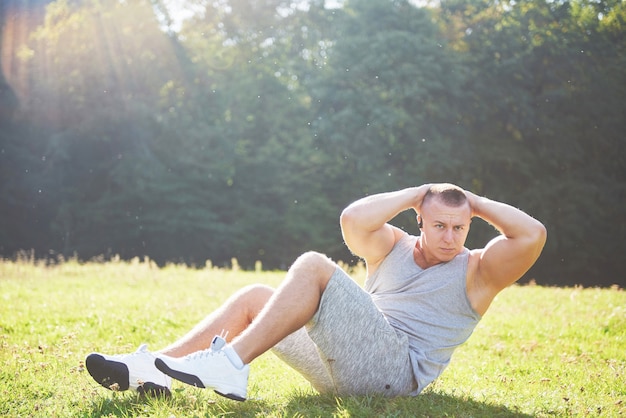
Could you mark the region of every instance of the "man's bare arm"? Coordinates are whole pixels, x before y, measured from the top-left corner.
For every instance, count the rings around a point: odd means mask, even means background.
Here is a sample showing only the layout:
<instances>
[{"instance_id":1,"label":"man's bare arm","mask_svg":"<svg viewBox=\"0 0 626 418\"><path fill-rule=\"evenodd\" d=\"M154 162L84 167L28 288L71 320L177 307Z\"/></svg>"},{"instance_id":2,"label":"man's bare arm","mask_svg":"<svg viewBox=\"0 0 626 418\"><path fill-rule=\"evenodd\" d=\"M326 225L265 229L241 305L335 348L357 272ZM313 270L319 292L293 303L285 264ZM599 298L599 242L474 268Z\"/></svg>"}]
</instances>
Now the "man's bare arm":
<instances>
[{"instance_id":1,"label":"man's bare arm","mask_svg":"<svg viewBox=\"0 0 626 418\"><path fill-rule=\"evenodd\" d=\"M344 239L348 247L352 252L365 260L370 270L376 266L391 250L403 233L402 231L387 223L401 212L412 208L418 211L424 196L431 185L423 185L418 187L409 188L398 191L378 194L363 198L349 205L341 214L341 226Z\"/></svg>"},{"instance_id":2,"label":"man's bare arm","mask_svg":"<svg viewBox=\"0 0 626 418\"><path fill-rule=\"evenodd\" d=\"M544 225L522 211L504 203L477 196L470 192L466 192L472 209L473 216L478 216L494 226L502 234L489 242L481 252L476 273L476 283L482 285L493 295L518 280L535 262L539 256L545 243L547 234Z\"/></svg>"}]
</instances>

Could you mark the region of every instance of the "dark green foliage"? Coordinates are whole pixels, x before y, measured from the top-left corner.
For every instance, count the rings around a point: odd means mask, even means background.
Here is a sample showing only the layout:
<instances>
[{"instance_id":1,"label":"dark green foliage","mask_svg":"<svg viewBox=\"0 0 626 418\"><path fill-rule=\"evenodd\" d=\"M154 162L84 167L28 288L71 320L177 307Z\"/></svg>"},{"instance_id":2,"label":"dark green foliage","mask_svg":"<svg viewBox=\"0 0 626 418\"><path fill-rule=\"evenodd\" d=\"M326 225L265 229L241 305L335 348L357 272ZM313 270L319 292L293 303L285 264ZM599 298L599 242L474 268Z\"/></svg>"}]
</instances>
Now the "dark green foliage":
<instances>
[{"instance_id":1,"label":"dark green foliage","mask_svg":"<svg viewBox=\"0 0 626 418\"><path fill-rule=\"evenodd\" d=\"M148 256L160 262L180 261L201 265L208 259L221 266L235 257L248 269L259 259L266 268L286 268L299 253L313 248L343 260L355 261L342 244L337 221L342 208L362 195L431 182L450 181L481 194L516 205L547 224L549 240L541 259L527 277L550 284L624 285L626 239L626 153L624 137L626 116L626 12L622 1L576 2L447 0L433 7L417 7L405 0L349 0L340 8L327 8L322 0L303 3L240 0L211 3L188 0L185 8L198 12L178 29L163 2L142 0L54 1L44 9L13 0L0 7L0 25L4 39L0 83L0 252L7 257L22 249L34 248L41 257L57 252L85 259L99 255ZM494 233L491 227L476 221L468 245L481 247ZM404 213L394 223L415 233L414 214Z\"/></svg>"}]
</instances>

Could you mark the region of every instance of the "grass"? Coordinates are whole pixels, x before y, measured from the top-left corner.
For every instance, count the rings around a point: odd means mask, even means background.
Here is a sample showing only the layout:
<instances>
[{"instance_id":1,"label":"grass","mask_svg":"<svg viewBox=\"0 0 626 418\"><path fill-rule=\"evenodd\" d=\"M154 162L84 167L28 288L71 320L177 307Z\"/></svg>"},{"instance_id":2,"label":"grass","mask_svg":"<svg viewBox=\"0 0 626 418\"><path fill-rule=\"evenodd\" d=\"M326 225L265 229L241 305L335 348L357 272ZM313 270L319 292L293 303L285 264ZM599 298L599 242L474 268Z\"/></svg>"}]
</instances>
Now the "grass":
<instances>
[{"instance_id":1,"label":"grass","mask_svg":"<svg viewBox=\"0 0 626 418\"><path fill-rule=\"evenodd\" d=\"M500 294L468 342L458 349L445 373L418 397L390 399L378 397L335 397L318 395L303 378L268 352L253 363L248 391L251 400L240 403L221 398L212 392L175 383L171 399L144 398L130 392L111 392L97 385L84 369L83 360L88 352L123 353L133 351L144 341L156 350L177 338L244 284L259 282L276 286L282 279L284 272L249 272L211 268L195 269L173 264L160 269L148 260L120 261L81 264L71 260L47 267L33 260L0 261L0 416L83 417L101 416L116 417L292 416L381 417L427 416L434 417L481 417L622 416L626 415L626 293L620 289L549 288L538 286L512 286Z\"/></svg>"}]
</instances>

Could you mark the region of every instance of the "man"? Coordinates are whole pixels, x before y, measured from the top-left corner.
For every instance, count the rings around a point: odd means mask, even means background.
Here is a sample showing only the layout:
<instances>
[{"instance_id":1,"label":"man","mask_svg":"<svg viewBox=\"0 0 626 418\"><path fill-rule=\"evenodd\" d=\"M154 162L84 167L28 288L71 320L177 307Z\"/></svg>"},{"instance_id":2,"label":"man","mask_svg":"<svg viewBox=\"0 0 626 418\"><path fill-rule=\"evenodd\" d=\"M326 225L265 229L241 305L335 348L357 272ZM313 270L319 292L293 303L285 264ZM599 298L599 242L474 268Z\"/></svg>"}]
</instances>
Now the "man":
<instances>
[{"instance_id":1,"label":"man","mask_svg":"<svg viewBox=\"0 0 626 418\"><path fill-rule=\"evenodd\" d=\"M298 258L288 272L285 281L275 290L258 284L244 288L177 342L157 353L149 353L143 345L135 354L113 356L93 353L86 358L86 367L95 380L105 387L162 393L169 393L171 377L194 386L210 388L231 399L246 400L249 362L270 349L309 380L318 391L344 395L377 394L393 396L418 394L445 369L455 348L466 341L498 292L518 280L537 261L546 239L546 230L542 224L523 212L506 204L480 197L451 184L426 185L365 197L348 206L340 216L344 240L351 251L366 261L367 277L363 290L335 264L321 254L310 251ZM482 249L468 250L464 246L473 216L482 218L497 228L501 233ZM412 209L416 212L420 236L412 236L388 223L401 212Z\"/></svg>"}]
</instances>

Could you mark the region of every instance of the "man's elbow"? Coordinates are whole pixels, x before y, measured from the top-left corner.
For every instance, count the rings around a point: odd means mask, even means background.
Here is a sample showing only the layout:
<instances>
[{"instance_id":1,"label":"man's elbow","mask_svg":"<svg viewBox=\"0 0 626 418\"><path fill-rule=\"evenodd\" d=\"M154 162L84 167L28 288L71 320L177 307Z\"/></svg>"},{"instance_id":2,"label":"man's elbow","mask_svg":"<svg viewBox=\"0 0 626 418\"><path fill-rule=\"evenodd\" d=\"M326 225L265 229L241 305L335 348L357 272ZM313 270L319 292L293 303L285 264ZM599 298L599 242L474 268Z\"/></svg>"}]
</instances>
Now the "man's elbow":
<instances>
[{"instance_id":1,"label":"man's elbow","mask_svg":"<svg viewBox=\"0 0 626 418\"><path fill-rule=\"evenodd\" d=\"M340 224L342 228L343 229L344 229L348 226L355 223L356 213L355 215L355 210L353 207L349 206L343 210L340 216Z\"/></svg>"},{"instance_id":2,"label":"man's elbow","mask_svg":"<svg viewBox=\"0 0 626 418\"><path fill-rule=\"evenodd\" d=\"M537 256L541 252L546 242L547 238L547 230L545 226L541 222L534 220L533 226L529 232L532 236L532 240L535 244L535 247L537 251Z\"/></svg>"}]
</instances>

